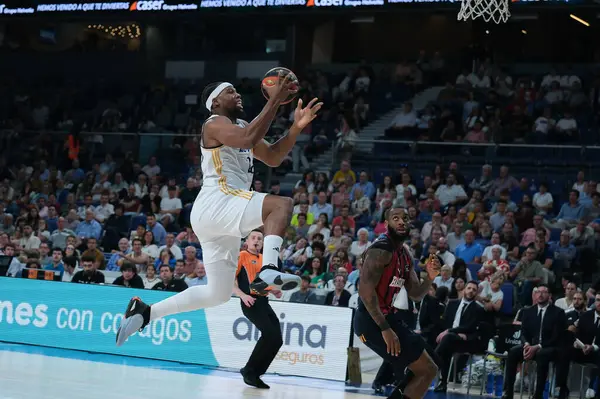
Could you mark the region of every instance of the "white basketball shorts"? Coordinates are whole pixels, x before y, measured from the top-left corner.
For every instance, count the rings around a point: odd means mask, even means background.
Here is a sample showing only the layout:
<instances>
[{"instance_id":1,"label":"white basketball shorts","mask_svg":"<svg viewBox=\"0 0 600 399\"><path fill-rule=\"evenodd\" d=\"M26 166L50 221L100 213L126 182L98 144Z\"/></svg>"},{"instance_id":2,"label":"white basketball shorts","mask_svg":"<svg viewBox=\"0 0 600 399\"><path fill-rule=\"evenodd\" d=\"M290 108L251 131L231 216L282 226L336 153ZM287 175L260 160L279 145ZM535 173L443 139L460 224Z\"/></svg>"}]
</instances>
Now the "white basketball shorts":
<instances>
[{"instance_id":1,"label":"white basketball shorts","mask_svg":"<svg viewBox=\"0 0 600 399\"><path fill-rule=\"evenodd\" d=\"M264 199L268 194L244 190L236 190L236 194L226 194L217 188L210 188L204 187L196 199L191 212L190 218L192 229L199 239L202 249L204 263L209 264L221 261L226 261L236 268L241 244L241 239L249 234L253 230L263 225L262 210Z\"/></svg>"}]
</instances>

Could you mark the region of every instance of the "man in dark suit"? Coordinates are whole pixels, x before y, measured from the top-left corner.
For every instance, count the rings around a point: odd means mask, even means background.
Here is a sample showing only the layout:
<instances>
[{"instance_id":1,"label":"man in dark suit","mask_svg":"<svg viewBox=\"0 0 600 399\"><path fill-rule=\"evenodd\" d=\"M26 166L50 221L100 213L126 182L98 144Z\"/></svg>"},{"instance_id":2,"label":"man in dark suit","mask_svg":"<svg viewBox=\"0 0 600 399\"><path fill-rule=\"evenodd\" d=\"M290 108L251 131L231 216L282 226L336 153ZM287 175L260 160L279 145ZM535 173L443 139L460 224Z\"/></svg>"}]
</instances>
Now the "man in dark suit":
<instances>
[{"instance_id":1,"label":"man in dark suit","mask_svg":"<svg viewBox=\"0 0 600 399\"><path fill-rule=\"evenodd\" d=\"M542 399L546 380L548 375L550 363L557 359L563 346L563 339L566 328L566 319L564 311L550 303L550 294L547 285L538 285L538 304L528 308L524 308L522 312L521 339L522 345L515 346L510 350L508 355L503 399L513 399L515 377L518 364L525 360L535 360L537 365L537 378L536 389L534 393L534 399Z\"/></svg>"},{"instance_id":2,"label":"man in dark suit","mask_svg":"<svg viewBox=\"0 0 600 399\"><path fill-rule=\"evenodd\" d=\"M444 323L446 328L436 339L437 344L436 352L442 361L440 379L434 391L435 392L446 392L447 388L447 381L450 362L453 354L459 352L476 352L484 350L486 344L482 342L479 328L479 324L483 321L484 313L483 308L475 300L478 288L477 283L470 281L465 287L462 300L454 300L449 302L446 308L444 316Z\"/></svg>"},{"instance_id":3,"label":"man in dark suit","mask_svg":"<svg viewBox=\"0 0 600 399\"><path fill-rule=\"evenodd\" d=\"M575 339L573 343L565 347L564 356L561 357L561 361L557 365L557 385L560 389L559 399L563 399L568 398L569 394L567 386L567 381L570 364L573 361L580 363L591 363L600 368L600 294L596 294L595 298L594 309L581 313L578 319L574 322L575 332Z\"/></svg>"}]
</instances>

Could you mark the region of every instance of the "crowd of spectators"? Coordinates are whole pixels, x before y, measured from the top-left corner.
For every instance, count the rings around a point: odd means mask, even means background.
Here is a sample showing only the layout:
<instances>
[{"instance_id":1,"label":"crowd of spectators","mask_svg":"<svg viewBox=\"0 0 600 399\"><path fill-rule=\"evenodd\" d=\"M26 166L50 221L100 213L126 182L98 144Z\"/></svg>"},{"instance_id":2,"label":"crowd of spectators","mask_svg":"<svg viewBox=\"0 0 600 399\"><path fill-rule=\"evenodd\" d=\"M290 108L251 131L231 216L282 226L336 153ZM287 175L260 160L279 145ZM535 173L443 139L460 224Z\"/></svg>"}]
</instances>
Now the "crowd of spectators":
<instances>
[{"instance_id":1,"label":"crowd of spectators","mask_svg":"<svg viewBox=\"0 0 600 399\"><path fill-rule=\"evenodd\" d=\"M394 119L386 132L387 137L408 140L416 139L440 142L487 143L570 144L581 142L593 142L597 137L581 137L587 133L580 125L587 126L597 108L597 102L594 98L597 88L584 86L582 80L573 70L564 70L560 74L553 70L543 77L523 76L514 79L505 71L488 61L482 64L477 71L470 72L465 70L457 77L455 82L448 82L436 100L420 111L415 110L410 102L405 103L403 109Z\"/></svg>"}]
</instances>

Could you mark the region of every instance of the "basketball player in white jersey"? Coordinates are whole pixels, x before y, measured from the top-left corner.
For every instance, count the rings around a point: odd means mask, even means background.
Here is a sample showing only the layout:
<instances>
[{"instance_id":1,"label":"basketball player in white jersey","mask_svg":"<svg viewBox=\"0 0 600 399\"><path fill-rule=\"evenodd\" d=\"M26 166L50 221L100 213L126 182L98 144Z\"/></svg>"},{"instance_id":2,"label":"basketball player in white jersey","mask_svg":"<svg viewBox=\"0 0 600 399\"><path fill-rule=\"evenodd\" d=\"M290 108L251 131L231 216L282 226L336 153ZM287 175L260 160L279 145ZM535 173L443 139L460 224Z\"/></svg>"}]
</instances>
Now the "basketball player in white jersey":
<instances>
[{"instance_id":1,"label":"basketball player in white jersey","mask_svg":"<svg viewBox=\"0 0 600 399\"><path fill-rule=\"evenodd\" d=\"M130 301L116 338L117 346L121 345L135 332L144 328L153 320L170 315L219 305L229 300L233 289L238 260L241 239L257 228L264 226L263 262L261 271L250 287L258 292L264 292L269 287L285 290L294 289L301 281L299 276L279 272L277 266L282 237L291 219L293 204L290 198L249 191L253 177L253 159L257 158L269 166L277 167L292 149L300 132L314 119L322 104L313 99L304 109L300 99L294 114L294 122L287 135L271 145L264 138L275 117L281 102L294 92L295 84L288 75L279 77L279 84L268 89L269 99L262 111L250 124L238 118L244 114L241 98L232 84L226 82L211 84L205 88L202 98L211 115L203 126L201 139L203 186L193 206L190 218L192 227L202 246L204 264L208 281L206 285L195 286L150 306L135 297Z\"/></svg>"}]
</instances>

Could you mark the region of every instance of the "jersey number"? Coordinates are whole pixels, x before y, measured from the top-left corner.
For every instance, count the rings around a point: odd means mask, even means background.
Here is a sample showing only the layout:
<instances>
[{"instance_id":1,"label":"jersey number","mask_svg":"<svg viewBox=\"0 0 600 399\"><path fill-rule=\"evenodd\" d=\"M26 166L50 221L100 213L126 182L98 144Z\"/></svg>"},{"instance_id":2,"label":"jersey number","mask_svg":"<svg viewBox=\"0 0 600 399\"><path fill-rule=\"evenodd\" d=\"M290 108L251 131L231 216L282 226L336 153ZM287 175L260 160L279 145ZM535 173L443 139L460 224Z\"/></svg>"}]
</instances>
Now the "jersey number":
<instances>
[{"instance_id":1,"label":"jersey number","mask_svg":"<svg viewBox=\"0 0 600 399\"><path fill-rule=\"evenodd\" d=\"M248 171L247 173L254 174L254 168L253 161L251 157L247 157L247 158L249 164Z\"/></svg>"}]
</instances>

